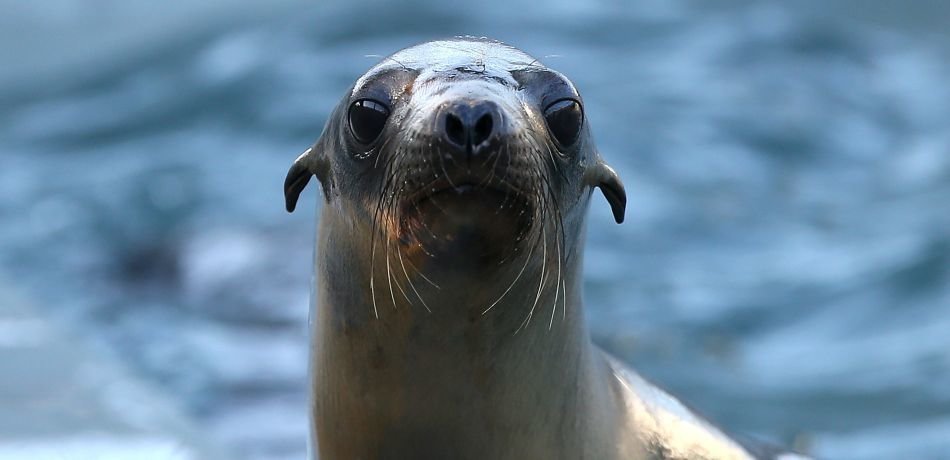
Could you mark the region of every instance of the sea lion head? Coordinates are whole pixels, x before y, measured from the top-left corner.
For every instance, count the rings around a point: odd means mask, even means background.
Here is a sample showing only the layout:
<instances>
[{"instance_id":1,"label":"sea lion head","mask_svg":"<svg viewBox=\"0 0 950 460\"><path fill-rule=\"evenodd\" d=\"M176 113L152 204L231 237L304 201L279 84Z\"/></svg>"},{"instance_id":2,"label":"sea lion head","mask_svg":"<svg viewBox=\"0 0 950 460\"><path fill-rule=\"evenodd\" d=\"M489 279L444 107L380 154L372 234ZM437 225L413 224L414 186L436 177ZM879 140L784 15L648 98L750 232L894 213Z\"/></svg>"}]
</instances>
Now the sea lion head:
<instances>
[{"instance_id":1,"label":"sea lion head","mask_svg":"<svg viewBox=\"0 0 950 460\"><path fill-rule=\"evenodd\" d=\"M550 241L566 258L578 242L591 189L599 187L609 202L617 223L623 220L626 197L622 183L598 153L592 141L582 98L570 80L527 54L504 43L480 38L460 38L430 42L405 49L383 60L359 78L333 112L319 140L295 161L285 181L286 207L291 212L310 177L315 174L322 185L327 208L346 209L354 228L371 228L372 245L394 245L418 267L446 271L502 266Z\"/></svg>"}]
</instances>

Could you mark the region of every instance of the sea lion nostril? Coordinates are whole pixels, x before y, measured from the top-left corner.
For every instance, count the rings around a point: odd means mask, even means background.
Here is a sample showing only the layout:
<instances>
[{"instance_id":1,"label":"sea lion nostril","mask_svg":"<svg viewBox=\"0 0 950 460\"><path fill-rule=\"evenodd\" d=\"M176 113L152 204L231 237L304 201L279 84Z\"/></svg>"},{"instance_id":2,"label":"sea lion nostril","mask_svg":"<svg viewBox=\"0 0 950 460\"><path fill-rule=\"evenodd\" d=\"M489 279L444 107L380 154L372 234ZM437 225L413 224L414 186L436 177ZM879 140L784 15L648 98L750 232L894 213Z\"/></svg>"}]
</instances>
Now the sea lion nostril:
<instances>
[{"instance_id":1,"label":"sea lion nostril","mask_svg":"<svg viewBox=\"0 0 950 460\"><path fill-rule=\"evenodd\" d=\"M456 145L464 148L467 144L468 136L466 126L460 117L452 113L447 113L445 119L445 133L447 140Z\"/></svg>"},{"instance_id":2,"label":"sea lion nostril","mask_svg":"<svg viewBox=\"0 0 950 460\"><path fill-rule=\"evenodd\" d=\"M489 139L493 131L493 125L494 125L492 113L488 112L483 114L477 121L474 127L472 139L472 144L477 147Z\"/></svg>"},{"instance_id":3,"label":"sea lion nostril","mask_svg":"<svg viewBox=\"0 0 950 460\"><path fill-rule=\"evenodd\" d=\"M440 129L442 138L459 153L470 155L477 154L482 147L495 135L500 119L497 106L494 102L483 100L466 100L453 103L444 109L444 114Z\"/></svg>"}]
</instances>

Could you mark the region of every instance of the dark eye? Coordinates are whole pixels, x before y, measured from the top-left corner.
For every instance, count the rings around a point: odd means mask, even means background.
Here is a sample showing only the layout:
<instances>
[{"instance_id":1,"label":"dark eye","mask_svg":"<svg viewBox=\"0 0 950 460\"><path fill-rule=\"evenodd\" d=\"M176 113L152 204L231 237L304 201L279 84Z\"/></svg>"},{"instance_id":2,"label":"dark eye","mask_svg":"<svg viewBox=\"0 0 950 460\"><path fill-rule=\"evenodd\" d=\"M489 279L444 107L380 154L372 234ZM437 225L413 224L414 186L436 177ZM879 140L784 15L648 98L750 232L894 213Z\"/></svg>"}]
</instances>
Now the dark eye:
<instances>
[{"instance_id":1,"label":"dark eye","mask_svg":"<svg viewBox=\"0 0 950 460\"><path fill-rule=\"evenodd\" d=\"M389 115L389 109L383 104L377 101L368 99L362 99L353 103L350 108L348 114L348 119L351 131L358 142L362 144L370 144L379 136L383 129L386 121Z\"/></svg>"},{"instance_id":2,"label":"dark eye","mask_svg":"<svg viewBox=\"0 0 950 460\"><path fill-rule=\"evenodd\" d=\"M544 116L546 120L550 131L561 146L567 147L572 145L577 141L583 122L583 113L580 104L576 100L570 99L561 99L549 105L544 111Z\"/></svg>"}]
</instances>

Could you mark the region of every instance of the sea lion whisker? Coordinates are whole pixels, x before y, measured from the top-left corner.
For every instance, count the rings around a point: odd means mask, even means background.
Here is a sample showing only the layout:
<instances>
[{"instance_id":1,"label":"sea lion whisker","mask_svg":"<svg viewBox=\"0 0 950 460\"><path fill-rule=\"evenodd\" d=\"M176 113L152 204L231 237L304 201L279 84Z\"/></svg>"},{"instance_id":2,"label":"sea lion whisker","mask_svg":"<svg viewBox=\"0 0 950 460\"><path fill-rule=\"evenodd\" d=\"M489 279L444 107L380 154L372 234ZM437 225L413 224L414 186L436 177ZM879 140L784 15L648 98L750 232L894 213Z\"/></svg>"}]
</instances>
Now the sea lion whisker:
<instances>
[{"instance_id":1,"label":"sea lion whisker","mask_svg":"<svg viewBox=\"0 0 950 460\"><path fill-rule=\"evenodd\" d=\"M375 285L374 279L375 280L374 272L371 268L370 281L370 288L374 315L377 320L379 319L377 304L376 300ZM375 253L371 263L371 267L375 265Z\"/></svg>"},{"instance_id":2,"label":"sea lion whisker","mask_svg":"<svg viewBox=\"0 0 950 460\"><path fill-rule=\"evenodd\" d=\"M566 264L566 237L563 222L563 218L558 199L549 181L544 177L544 182L550 199L553 204L556 216L554 220L556 228L556 235L560 240L558 244L559 279L561 283L562 294L562 321L566 320L567 299L566 286L566 281L560 272L562 263ZM553 317L556 310L556 297L551 322L553 325ZM555 288L557 291L557 284Z\"/></svg>"},{"instance_id":3,"label":"sea lion whisker","mask_svg":"<svg viewBox=\"0 0 950 460\"><path fill-rule=\"evenodd\" d=\"M481 188L485 187L491 183L495 176L494 163L489 172L477 185ZM501 156L500 151L497 151L491 155L488 155L490 159L493 155L497 158ZM484 168L485 164L482 164L481 167Z\"/></svg>"},{"instance_id":4,"label":"sea lion whisker","mask_svg":"<svg viewBox=\"0 0 950 460\"><path fill-rule=\"evenodd\" d=\"M545 228L542 224L541 228L543 245L542 243L542 265L539 284L535 299L525 319L515 332L514 334L516 334L528 325L539 300L545 284L547 276L546 266L547 258L547 241Z\"/></svg>"},{"instance_id":5,"label":"sea lion whisker","mask_svg":"<svg viewBox=\"0 0 950 460\"><path fill-rule=\"evenodd\" d=\"M387 240L386 253L386 261L387 279L391 296L393 307L394 310L398 309L396 303L393 289L392 276L390 265L391 258L390 254L392 239Z\"/></svg>"},{"instance_id":6,"label":"sea lion whisker","mask_svg":"<svg viewBox=\"0 0 950 460\"><path fill-rule=\"evenodd\" d=\"M505 179L497 178L497 184L503 189L505 194L503 199L495 211L496 216L498 214L506 208L512 200L513 191L515 188L512 184L504 180Z\"/></svg>"},{"instance_id":7,"label":"sea lion whisker","mask_svg":"<svg viewBox=\"0 0 950 460\"><path fill-rule=\"evenodd\" d=\"M438 198L437 200L434 196L429 195L427 199L433 206L444 214L448 214L448 213L441 203L440 205Z\"/></svg>"},{"instance_id":8,"label":"sea lion whisker","mask_svg":"<svg viewBox=\"0 0 950 460\"><path fill-rule=\"evenodd\" d=\"M561 213L558 199L550 182L538 165L534 170L535 177L540 177L540 191L538 195L543 204L539 218L543 229L550 225L554 225L555 229L554 234L554 242L557 252L557 276L554 285L555 295L552 305L552 310L551 317L549 321L549 331L553 326L553 322L556 312L559 293L562 282L562 265L563 261L562 249L565 236L563 233L563 217Z\"/></svg>"},{"instance_id":9,"label":"sea lion whisker","mask_svg":"<svg viewBox=\"0 0 950 460\"><path fill-rule=\"evenodd\" d=\"M446 154L442 150L437 148L436 153L439 159L439 163L445 179L449 184L453 188L457 188L456 184L452 180L452 179L445 166L445 158Z\"/></svg>"},{"instance_id":10,"label":"sea lion whisker","mask_svg":"<svg viewBox=\"0 0 950 460\"><path fill-rule=\"evenodd\" d=\"M418 221L422 228L426 230L433 239L440 239L440 237L433 232L425 222L423 219ZM417 203L413 203L412 205L416 212L421 214L422 212ZM415 238L419 243L421 245L421 240Z\"/></svg>"},{"instance_id":11,"label":"sea lion whisker","mask_svg":"<svg viewBox=\"0 0 950 460\"><path fill-rule=\"evenodd\" d=\"M397 282L396 284L395 282L395 286L400 293L401 293L403 297L410 305L411 305L415 304L413 302L407 294L402 286Z\"/></svg>"},{"instance_id":12,"label":"sea lion whisker","mask_svg":"<svg viewBox=\"0 0 950 460\"><path fill-rule=\"evenodd\" d=\"M483 315L487 313L497 305L511 290L521 277L531 260L531 256L537 244L532 244L530 247L525 259L525 263L522 267L517 274L514 279L500 297L493 302L490 306L481 313Z\"/></svg>"},{"instance_id":13,"label":"sea lion whisker","mask_svg":"<svg viewBox=\"0 0 950 460\"><path fill-rule=\"evenodd\" d=\"M398 187L400 176L389 172L393 163L401 156L406 154L404 149L398 149L393 156L393 161L387 165L387 175L390 179L386 183L383 194L386 195L379 200L386 202L385 208L389 210L383 216L391 222L391 228L398 228L399 217L398 216L398 204L402 189ZM386 247L386 264L388 283L394 310L398 310L393 289L393 274L391 268L392 253L394 244L396 254L402 259L402 254L398 244L392 237L388 237ZM398 281L395 286L410 305L414 304ZM411 282L407 274L407 281ZM384 192L389 188L389 193Z\"/></svg>"},{"instance_id":14,"label":"sea lion whisker","mask_svg":"<svg viewBox=\"0 0 950 460\"><path fill-rule=\"evenodd\" d=\"M390 192L395 180L395 175L390 172L395 161L389 161L384 166L384 172L386 179L380 188L376 206L373 214L371 234L371 241L370 288L375 319L379 319L378 308L375 285L375 272L376 250L377 240L381 231L379 223L380 219L392 218L392 212L382 212L391 205L392 200ZM387 252L387 265L388 263L388 243L385 252Z\"/></svg>"},{"instance_id":15,"label":"sea lion whisker","mask_svg":"<svg viewBox=\"0 0 950 460\"><path fill-rule=\"evenodd\" d=\"M377 205L373 215L371 234L371 239L370 250L371 254L370 275L369 283L370 287L374 316L379 319L375 287L375 273L376 245L377 235L379 226L378 223L385 200L384 201L386 187L385 182L377 201Z\"/></svg>"},{"instance_id":16,"label":"sea lion whisker","mask_svg":"<svg viewBox=\"0 0 950 460\"><path fill-rule=\"evenodd\" d=\"M562 322L566 320L567 300L566 285L566 280L562 280Z\"/></svg>"},{"instance_id":17,"label":"sea lion whisker","mask_svg":"<svg viewBox=\"0 0 950 460\"><path fill-rule=\"evenodd\" d=\"M421 251L431 258L435 258L435 255L427 249L423 243L423 239L416 234L419 229L413 226L401 226L409 232L409 240L415 242ZM440 237L431 230L424 220L415 220L414 222L417 224L430 235L433 239L438 240ZM418 203L414 202L410 204L417 213L422 214L422 210L419 208Z\"/></svg>"},{"instance_id":18,"label":"sea lion whisker","mask_svg":"<svg viewBox=\"0 0 950 460\"><path fill-rule=\"evenodd\" d=\"M508 177L508 174L510 170L511 158L510 143L506 142L505 144L506 154L507 160L505 168L505 173L499 178L499 182L505 185L505 196L502 202L499 206L498 211L502 210L508 202L511 196L511 191L512 187L505 181L504 177ZM497 167L498 166L494 164L492 169L493 174Z\"/></svg>"},{"instance_id":19,"label":"sea lion whisker","mask_svg":"<svg viewBox=\"0 0 950 460\"><path fill-rule=\"evenodd\" d=\"M488 154L485 158L479 165L480 168L483 168L488 165L489 162L494 162L500 155L500 149L496 149Z\"/></svg>"},{"instance_id":20,"label":"sea lion whisker","mask_svg":"<svg viewBox=\"0 0 950 460\"><path fill-rule=\"evenodd\" d=\"M512 250L498 261L498 266L506 264L512 258L517 255L517 250L519 242L527 236L530 232L534 232L536 238L532 244L536 245L540 240L541 235L533 224L536 221L541 221L544 214L543 206L539 205L534 208L534 215L528 225L524 226L518 234L510 246ZM520 188L506 180L503 176L499 176L498 182L506 191L506 197L499 209L504 208L504 203L508 201L510 197L509 193ZM524 196L540 196L536 193L530 191L536 187L532 185L528 187L527 192L518 192L526 194ZM522 212L533 210L529 201L524 201Z\"/></svg>"},{"instance_id":21,"label":"sea lion whisker","mask_svg":"<svg viewBox=\"0 0 950 460\"><path fill-rule=\"evenodd\" d=\"M546 193L553 204L556 216L555 223L556 226L561 238L562 244L566 242L566 237L563 226L563 216L560 209L560 205L552 185L546 176L539 174Z\"/></svg>"},{"instance_id":22,"label":"sea lion whisker","mask_svg":"<svg viewBox=\"0 0 950 460\"><path fill-rule=\"evenodd\" d=\"M555 233L555 244L557 251L557 276L555 284L555 295L554 300L552 304L552 311L548 329L551 330L553 323L554 317L556 313L557 308L558 292L558 285L562 282L561 273L561 250L560 239L558 233Z\"/></svg>"},{"instance_id":23,"label":"sea lion whisker","mask_svg":"<svg viewBox=\"0 0 950 460\"><path fill-rule=\"evenodd\" d=\"M552 168L565 182L569 182L567 176L558 159L559 155L556 153L556 149L551 142L540 142L533 139L539 138L542 139L548 137L531 126L526 126L525 130L534 134L533 136L527 136L533 146L537 151L547 153L548 159L550 160Z\"/></svg>"},{"instance_id":24,"label":"sea lion whisker","mask_svg":"<svg viewBox=\"0 0 950 460\"><path fill-rule=\"evenodd\" d=\"M402 215L401 203L405 203L404 196L406 192L405 186L399 187L393 186L392 192L387 196L385 190L381 195L380 202L385 201L385 207L389 210L385 213L392 225L389 227L397 229L400 232L407 232L408 240L416 242L423 253L431 257L434 257L432 253L427 250L422 243L422 240L415 234L419 230L417 226L403 225ZM406 177L405 175L386 174L391 178L385 182L384 189L389 188L393 184L404 184ZM410 155L410 150L401 148L396 150L393 156L393 160L389 165L394 165L401 157ZM423 220L416 222L434 238L438 238ZM397 244L396 251L398 255L403 255ZM419 210L417 203L410 203L418 211Z\"/></svg>"},{"instance_id":25,"label":"sea lion whisker","mask_svg":"<svg viewBox=\"0 0 950 460\"><path fill-rule=\"evenodd\" d=\"M415 272L417 274L425 280L429 284L437 289L441 290L441 287L436 283L430 279L420 270L413 264L411 260L409 260L405 263L408 263L410 268L412 268Z\"/></svg>"},{"instance_id":26,"label":"sea lion whisker","mask_svg":"<svg viewBox=\"0 0 950 460\"><path fill-rule=\"evenodd\" d=\"M431 258L435 258L435 255L424 246L423 239L418 236L417 232L421 230L415 226L400 225L400 228L408 232L408 241L413 241L422 252ZM434 239L439 239L439 236L434 233L429 227L424 220L416 220L415 223L425 231ZM417 203L412 203L411 205L417 213L422 213Z\"/></svg>"},{"instance_id":27,"label":"sea lion whisker","mask_svg":"<svg viewBox=\"0 0 950 460\"><path fill-rule=\"evenodd\" d=\"M496 215L503 211L508 204L511 197L511 188L508 183L504 182L500 177L498 180L499 185L503 186L505 194L503 199L501 203L500 203L495 211Z\"/></svg>"},{"instance_id":28,"label":"sea lion whisker","mask_svg":"<svg viewBox=\"0 0 950 460\"><path fill-rule=\"evenodd\" d=\"M431 310L416 288L409 275L406 269L405 263L404 263L401 251L397 251L398 257L403 270L403 272L409 285L426 310L427 312L431 313ZM426 277L420 273L418 274L428 281Z\"/></svg>"},{"instance_id":29,"label":"sea lion whisker","mask_svg":"<svg viewBox=\"0 0 950 460\"><path fill-rule=\"evenodd\" d=\"M534 148L539 152L541 161L546 161L550 163L552 171L560 176L562 179L566 179L566 174L565 176L562 170L561 165L557 159L556 155L552 149L551 144L547 142L535 142L533 144Z\"/></svg>"},{"instance_id":30,"label":"sea lion whisker","mask_svg":"<svg viewBox=\"0 0 950 460\"><path fill-rule=\"evenodd\" d=\"M395 286L409 304L410 305L414 305L414 303L409 297L400 283L397 275L397 281L395 284ZM401 259L401 252L397 249L397 253ZM411 281L409 278L406 274L407 280L411 285Z\"/></svg>"},{"instance_id":31,"label":"sea lion whisker","mask_svg":"<svg viewBox=\"0 0 950 460\"><path fill-rule=\"evenodd\" d=\"M374 160L374 169L378 167L379 165L379 161L382 156L382 155L378 154L384 150L381 148L375 151L377 152L376 156ZM391 140L392 139L388 139L384 142L383 146L387 146Z\"/></svg>"}]
</instances>

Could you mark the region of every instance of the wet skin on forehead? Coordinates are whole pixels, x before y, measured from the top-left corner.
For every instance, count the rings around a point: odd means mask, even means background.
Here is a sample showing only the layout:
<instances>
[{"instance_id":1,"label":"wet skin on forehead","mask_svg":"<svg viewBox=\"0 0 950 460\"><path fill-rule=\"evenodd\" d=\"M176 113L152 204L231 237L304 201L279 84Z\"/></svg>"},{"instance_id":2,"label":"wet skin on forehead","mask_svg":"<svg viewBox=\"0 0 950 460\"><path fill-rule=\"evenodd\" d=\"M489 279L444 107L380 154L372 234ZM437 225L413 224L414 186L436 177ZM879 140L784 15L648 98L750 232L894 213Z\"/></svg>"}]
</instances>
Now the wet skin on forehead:
<instances>
[{"instance_id":1,"label":"wet skin on forehead","mask_svg":"<svg viewBox=\"0 0 950 460\"><path fill-rule=\"evenodd\" d=\"M468 71L507 82L511 86L518 86L518 82L512 77L512 72L536 65L542 68L536 59L519 50L494 42L447 40L427 43L399 51L371 69L356 82L355 88L360 88L378 73L395 68L417 71L420 77L426 78L428 73L440 73L450 71Z\"/></svg>"},{"instance_id":2,"label":"wet skin on forehead","mask_svg":"<svg viewBox=\"0 0 950 460\"><path fill-rule=\"evenodd\" d=\"M355 84L350 95L352 100L370 98L391 103L416 90L431 83L446 85L446 74L456 75L460 81L466 77L475 78L500 85L525 94L527 100L542 108L559 99L567 97L581 101L581 97L570 81L560 73L544 66L535 58L519 50L497 42L481 41L446 40L426 43L400 51L376 65L364 74Z\"/></svg>"}]
</instances>

